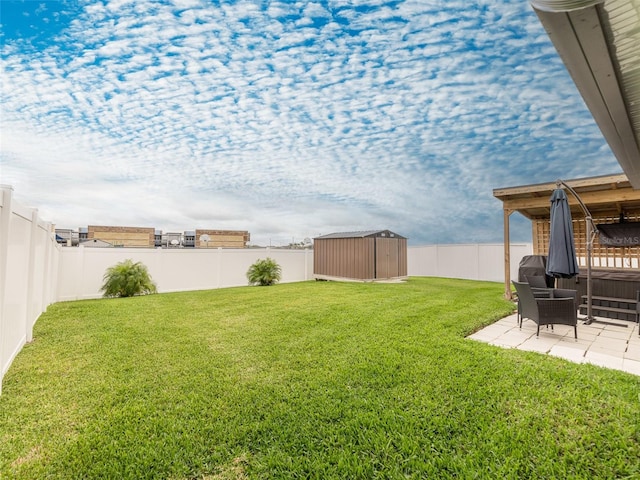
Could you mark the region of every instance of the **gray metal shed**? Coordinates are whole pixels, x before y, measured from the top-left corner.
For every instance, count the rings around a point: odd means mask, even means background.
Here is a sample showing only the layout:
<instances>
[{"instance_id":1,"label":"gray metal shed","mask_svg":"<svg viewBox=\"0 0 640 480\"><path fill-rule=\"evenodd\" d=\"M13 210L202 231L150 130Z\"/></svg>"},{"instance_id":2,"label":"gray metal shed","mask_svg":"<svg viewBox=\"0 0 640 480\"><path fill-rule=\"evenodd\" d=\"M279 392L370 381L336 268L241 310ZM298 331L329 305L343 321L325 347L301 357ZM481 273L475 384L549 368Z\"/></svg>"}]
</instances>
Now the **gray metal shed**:
<instances>
[{"instance_id":1,"label":"gray metal shed","mask_svg":"<svg viewBox=\"0 0 640 480\"><path fill-rule=\"evenodd\" d=\"M314 278L319 279L343 279L367 281L403 278L407 277L407 238L387 230L372 230L366 231L333 233L314 238Z\"/></svg>"}]
</instances>

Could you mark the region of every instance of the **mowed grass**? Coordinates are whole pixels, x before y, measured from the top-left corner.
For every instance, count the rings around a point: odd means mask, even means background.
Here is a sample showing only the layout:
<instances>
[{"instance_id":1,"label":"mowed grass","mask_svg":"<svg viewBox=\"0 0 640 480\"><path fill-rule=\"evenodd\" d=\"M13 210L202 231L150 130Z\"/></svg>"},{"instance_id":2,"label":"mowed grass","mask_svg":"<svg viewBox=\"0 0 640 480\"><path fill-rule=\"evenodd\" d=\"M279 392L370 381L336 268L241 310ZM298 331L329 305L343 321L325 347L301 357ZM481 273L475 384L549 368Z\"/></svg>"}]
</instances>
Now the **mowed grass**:
<instances>
[{"instance_id":1,"label":"mowed grass","mask_svg":"<svg viewBox=\"0 0 640 480\"><path fill-rule=\"evenodd\" d=\"M211 479L292 478L344 479L447 478L640 478L640 378L631 375L529 352L496 348L463 337L514 310L502 297L502 284L444 279L413 278L403 284L370 284L315 282L61 303L51 306L36 324L34 341L23 349L6 375L0 403L0 478Z\"/></svg>"}]
</instances>

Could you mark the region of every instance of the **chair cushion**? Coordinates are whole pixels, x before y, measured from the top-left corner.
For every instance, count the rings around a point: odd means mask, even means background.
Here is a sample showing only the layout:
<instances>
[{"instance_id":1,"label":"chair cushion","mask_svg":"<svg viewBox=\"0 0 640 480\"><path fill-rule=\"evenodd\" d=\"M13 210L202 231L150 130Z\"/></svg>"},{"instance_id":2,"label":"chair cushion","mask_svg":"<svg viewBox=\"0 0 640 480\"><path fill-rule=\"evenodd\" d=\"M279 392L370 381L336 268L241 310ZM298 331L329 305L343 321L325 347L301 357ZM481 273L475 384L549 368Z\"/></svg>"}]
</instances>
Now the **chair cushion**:
<instances>
[{"instance_id":1,"label":"chair cushion","mask_svg":"<svg viewBox=\"0 0 640 480\"><path fill-rule=\"evenodd\" d=\"M537 275L533 276L526 276L527 282L531 287L538 288L546 288L548 287L546 283L546 277L544 276Z\"/></svg>"}]
</instances>

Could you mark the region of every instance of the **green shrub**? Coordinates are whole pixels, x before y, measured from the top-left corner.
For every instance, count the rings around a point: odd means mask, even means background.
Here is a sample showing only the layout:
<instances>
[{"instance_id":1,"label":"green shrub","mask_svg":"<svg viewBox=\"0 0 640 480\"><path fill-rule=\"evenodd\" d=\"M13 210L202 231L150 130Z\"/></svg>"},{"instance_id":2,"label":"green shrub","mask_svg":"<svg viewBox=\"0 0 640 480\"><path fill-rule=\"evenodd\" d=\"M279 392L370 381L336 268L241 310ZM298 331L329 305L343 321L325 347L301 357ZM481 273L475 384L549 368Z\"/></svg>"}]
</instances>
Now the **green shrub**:
<instances>
[{"instance_id":1,"label":"green shrub","mask_svg":"<svg viewBox=\"0 0 640 480\"><path fill-rule=\"evenodd\" d=\"M266 259L262 259L257 261L251 266L247 272L247 276L250 285L268 286L277 283L281 278L281 268L276 261L268 257Z\"/></svg>"},{"instance_id":2,"label":"green shrub","mask_svg":"<svg viewBox=\"0 0 640 480\"><path fill-rule=\"evenodd\" d=\"M104 292L103 297L130 297L136 295L140 295L156 293L157 289L145 265L140 262L135 263L130 259L126 260L108 268L103 278L104 283L100 290Z\"/></svg>"}]
</instances>

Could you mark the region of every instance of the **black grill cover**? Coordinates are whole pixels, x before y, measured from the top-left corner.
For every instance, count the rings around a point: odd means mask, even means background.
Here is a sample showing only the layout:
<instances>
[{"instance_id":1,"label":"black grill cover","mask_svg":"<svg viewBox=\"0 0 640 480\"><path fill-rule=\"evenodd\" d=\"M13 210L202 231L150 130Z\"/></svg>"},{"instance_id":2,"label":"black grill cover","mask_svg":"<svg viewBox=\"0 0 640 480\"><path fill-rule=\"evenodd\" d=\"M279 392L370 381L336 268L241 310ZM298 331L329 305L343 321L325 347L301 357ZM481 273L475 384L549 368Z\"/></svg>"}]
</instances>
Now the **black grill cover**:
<instances>
[{"instance_id":1,"label":"black grill cover","mask_svg":"<svg viewBox=\"0 0 640 480\"><path fill-rule=\"evenodd\" d=\"M546 275L546 271L547 257L543 255L529 255L523 257L519 264L518 279L519 282L527 282L527 276L545 276L547 287L553 287L554 283L554 278Z\"/></svg>"}]
</instances>

